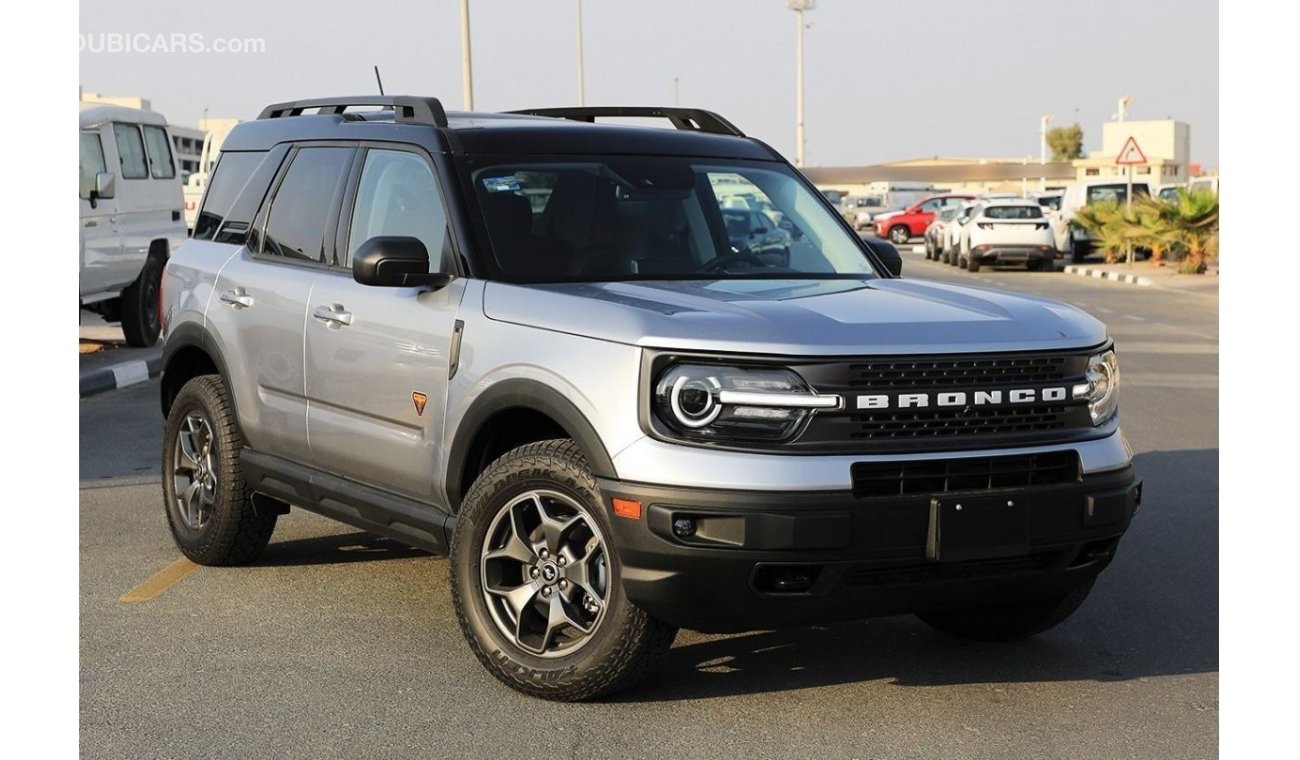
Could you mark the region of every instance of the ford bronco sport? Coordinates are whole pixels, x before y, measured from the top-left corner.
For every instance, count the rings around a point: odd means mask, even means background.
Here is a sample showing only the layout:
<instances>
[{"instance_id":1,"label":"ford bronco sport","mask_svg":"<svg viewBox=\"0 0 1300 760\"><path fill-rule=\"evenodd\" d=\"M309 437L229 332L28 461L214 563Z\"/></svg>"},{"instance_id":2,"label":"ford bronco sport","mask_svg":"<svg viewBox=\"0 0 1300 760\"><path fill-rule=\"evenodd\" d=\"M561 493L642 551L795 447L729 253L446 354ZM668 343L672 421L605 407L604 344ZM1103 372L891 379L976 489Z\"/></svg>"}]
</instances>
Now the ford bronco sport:
<instances>
[{"instance_id":1,"label":"ford bronco sport","mask_svg":"<svg viewBox=\"0 0 1300 760\"><path fill-rule=\"evenodd\" d=\"M1137 511L1141 493L1117 419L1118 367L1105 326L1075 308L1045 299L899 278L900 259L887 243L862 241L821 194L777 153L709 111L665 108L580 108L511 113L449 113L433 98L360 96L273 105L229 134L191 239L169 260L163 282L164 507L182 553L202 565L247 563L267 545L278 516L295 506L450 557L451 595L469 647L494 676L522 692L562 701L594 698L634 684L670 646L676 630L735 631L911 613L948 635L1012 641L1064 621L1083 601ZM759 255L728 232L720 198L740 191L770 203L797 232L787 256ZM676 130L596 123L626 116L666 118Z\"/></svg>"}]
</instances>

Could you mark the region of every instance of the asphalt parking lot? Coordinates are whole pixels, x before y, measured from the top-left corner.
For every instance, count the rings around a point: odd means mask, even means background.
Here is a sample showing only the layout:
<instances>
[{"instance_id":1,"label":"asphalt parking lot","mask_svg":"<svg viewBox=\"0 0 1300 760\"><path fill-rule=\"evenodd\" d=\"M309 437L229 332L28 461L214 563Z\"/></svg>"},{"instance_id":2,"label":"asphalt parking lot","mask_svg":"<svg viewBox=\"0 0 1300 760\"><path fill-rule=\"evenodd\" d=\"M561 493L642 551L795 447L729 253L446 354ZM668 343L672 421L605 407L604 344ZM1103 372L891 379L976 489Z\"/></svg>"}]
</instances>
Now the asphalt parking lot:
<instances>
[{"instance_id":1,"label":"asphalt parking lot","mask_svg":"<svg viewBox=\"0 0 1300 760\"><path fill-rule=\"evenodd\" d=\"M462 639L451 606L446 561L298 510L282 519L266 555L251 568L195 568L179 560L165 523L158 482L161 425L156 380L85 399L80 406L80 747L83 757L731 757L1215 757L1218 752L1218 296L1124 285L1055 273L986 270L974 275L907 253L904 274L1030 292L1073 302L1108 323L1122 359L1122 421L1146 484L1143 510L1088 602L1070 621L1034 640L1010 646L957 642L905 617L795 630L713 637L683 631L653 676L639 689L603 703L571 705L544 702L512 692L484 673Z\"/></svg>"}]
</instances>

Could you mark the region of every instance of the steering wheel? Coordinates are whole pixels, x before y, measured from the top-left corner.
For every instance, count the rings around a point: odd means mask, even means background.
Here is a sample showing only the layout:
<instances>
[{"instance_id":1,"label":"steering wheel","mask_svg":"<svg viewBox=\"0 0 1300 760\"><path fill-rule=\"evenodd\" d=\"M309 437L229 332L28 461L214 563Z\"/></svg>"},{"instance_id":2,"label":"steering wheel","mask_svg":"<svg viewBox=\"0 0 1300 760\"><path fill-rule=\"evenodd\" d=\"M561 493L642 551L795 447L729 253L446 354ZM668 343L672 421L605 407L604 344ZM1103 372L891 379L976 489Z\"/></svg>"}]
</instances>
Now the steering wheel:
<instances>
[{"instance_id":1,"label":"steering wheel","mask_svg":"<svg viewBox=\"0 0 1300 760\"><path fill-rule=\"evenodd\" d=\"M719 270L729 264L737 262L744 261L760 267L766 266L765 262L755 254L747 250L740 250L718 256L701 266L696 272L710 272Z\"/></svg>"}]
</instances>

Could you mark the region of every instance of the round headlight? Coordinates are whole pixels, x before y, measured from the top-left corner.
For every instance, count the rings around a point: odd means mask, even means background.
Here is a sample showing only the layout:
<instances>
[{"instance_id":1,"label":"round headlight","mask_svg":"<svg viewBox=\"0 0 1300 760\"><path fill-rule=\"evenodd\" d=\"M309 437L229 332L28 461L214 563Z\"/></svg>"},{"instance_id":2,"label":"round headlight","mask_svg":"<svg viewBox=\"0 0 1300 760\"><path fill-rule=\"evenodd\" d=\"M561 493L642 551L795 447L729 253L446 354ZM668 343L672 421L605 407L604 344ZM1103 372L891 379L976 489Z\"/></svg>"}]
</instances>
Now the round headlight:
<instances>
[{"instance_id":1,"label":"round headlight","mask_svg":"<svg viewBox=\"0 0 1300 760\"><path fill-rule=\"evenodd\" d=\"M1090 357L1086 373L1086 383L1075 388L1075 398L1087 398L1089 405L1089 411L1094 425L1099 426L1107 422L1116 414L1118 403L1119 368L1114 350L1109 350Z\"/></svg>"},{"instance_id":2,"label":"round headlight","mask_svg":"<svg viewBox=\"0 0 1300 760\"><path fill-rule=\"evenodd\" d=\"M720 387L716 379L711 377L703 378L680 375L671 385L669 400L672 412L678 423L690 428L703 427L713 422L722 410L716 395Z\"/></svg>"}]
</instances>

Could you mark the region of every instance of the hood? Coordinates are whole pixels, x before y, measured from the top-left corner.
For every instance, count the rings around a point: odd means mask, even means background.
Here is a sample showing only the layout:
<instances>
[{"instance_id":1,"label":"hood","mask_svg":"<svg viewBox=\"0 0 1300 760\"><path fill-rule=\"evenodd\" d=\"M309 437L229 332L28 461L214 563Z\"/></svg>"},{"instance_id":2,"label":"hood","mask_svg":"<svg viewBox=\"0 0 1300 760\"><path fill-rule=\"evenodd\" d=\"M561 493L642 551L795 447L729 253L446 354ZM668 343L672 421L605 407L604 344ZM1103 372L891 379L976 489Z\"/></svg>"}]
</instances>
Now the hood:
<instances>
[{"instance_id":1,"label":"hood","mask_svg":"<svg viewBox=\"0 0 1300 760\"><path fill-rule=\"evenodd\" d=\"M1103 344L1107 336L1105 325L1077 308L1047 299L974 287L905 279L869 280L759 280L663 281L516 285L491 281L484 290L484 312L491 319L622 343L673 350L806 356L976 352L1080 348Z\"/></svg>"}]
</instances>

